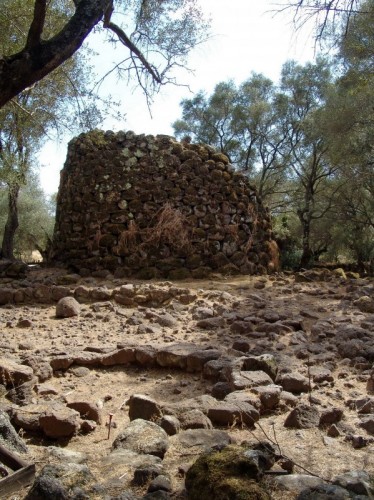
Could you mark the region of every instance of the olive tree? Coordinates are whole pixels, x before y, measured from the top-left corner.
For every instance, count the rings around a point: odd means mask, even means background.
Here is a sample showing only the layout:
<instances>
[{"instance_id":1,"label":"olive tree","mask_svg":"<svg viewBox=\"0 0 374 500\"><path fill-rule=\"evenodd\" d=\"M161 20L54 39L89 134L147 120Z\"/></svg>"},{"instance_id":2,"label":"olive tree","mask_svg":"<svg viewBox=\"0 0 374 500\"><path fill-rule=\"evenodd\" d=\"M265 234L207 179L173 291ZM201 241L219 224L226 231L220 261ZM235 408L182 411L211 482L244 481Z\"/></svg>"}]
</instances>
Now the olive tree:
<instances>
[{"instance_id":1,"label":"olive tree","mask_svg":"<svg viewBox=\"0 0 374 500\"><path fill-rule=\"evenodd\" d=\"M74 56L37 84L24 90L0 109L0 185L7 193L8 200L5 223L0 250L0 255L5 258L13 258L15 232L18 227L18 197L21 189L26 183L36 164L36 154L50 134L62 132L66 129L80 130L94 126L102 119L98 104L89 93L89 70L82 52L79 57ZM33 4L31 0L20 2L16 0L5 0L6 16L0 15L0 47L2 52L17 50L23 45L23 37L28 25ZM65 1L55 3L46 24L47 30L64 22L67 15ZM8 21L14 20L14 25Z\"/></svg>"},{"instance_id":2,"label":"olive tree","mask_svg":"<svg viewBox=\"0 0 374 500\"><path fill-rule=\"evenodd\" d=\"M117 68L120 73L133 74L147 93L170 81L170 71L177 65L184 64L186 56L190 50L206 36L207 25L195 0L51 0L32 0L32 9L27 16L27 25L24 31L18 31L18 17L9 16L7 5L10 0L4 0L0 15L8 24L13 36L22 35L22 44L15 50L3 50L0 54L0 107L20 93L40 81L73 56L94 29L106 31L108 43L119 44L124 47L124 58ZM66 13L57 23L51 23L51 17L56 6ZM16 4L22 7L22 0L15 0Z\"/></svg>"}]
</instances>

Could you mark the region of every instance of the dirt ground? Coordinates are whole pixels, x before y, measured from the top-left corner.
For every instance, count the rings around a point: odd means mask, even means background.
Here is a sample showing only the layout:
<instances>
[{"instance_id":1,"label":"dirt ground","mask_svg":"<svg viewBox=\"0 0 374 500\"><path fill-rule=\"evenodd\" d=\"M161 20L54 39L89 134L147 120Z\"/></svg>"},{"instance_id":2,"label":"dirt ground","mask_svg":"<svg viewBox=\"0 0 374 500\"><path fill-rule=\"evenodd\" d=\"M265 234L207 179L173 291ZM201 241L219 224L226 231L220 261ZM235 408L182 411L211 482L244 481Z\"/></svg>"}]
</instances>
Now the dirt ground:
<instances>
[{"instance_id":1,"label":"dirt ground","mask_svg":"<svg viewBox=\"0 0 374 500\"><path fill-rule=\"evenodd\" d=\"M56 306L49 304L8 305L0 308L0 347L3 355L22 360L27 355L54 351L58 354L73 349L82 350L87 347L114 348L119 344L161 345L182 342L207 347L216 347L230 354L234 340L244 336L230 330L230 321L212 331L197 327L194 314L198 308L213 309L214 315L229 318L246 316L270 320L272 315L280 321L294 320L303 324L300 330L247 339L258 355L260 350L276 355L280 368L311 376L308 365L324 367L331 371L333 381L312 384L312 393L298 396L300 401L308 402L310 397L320 410L333 406L344 410L343 423L352 429L352 434L364 436L369 442L365 447L354 449L346 433L336 438L327 437L326 429L318 428L296 430L283 427L289 410L283 408L261 418L254 431L239 425L224 429L238 442L269 439L279 444L281 451L297 464L295 472L307 472L329 479L343 472L359 469L374 473L374 445L369 434L358 426L360 419L355 409L348 406L348 400L367 397L368 366L343 359L330 348L343 325L364 325L374 333L374 315L360 311L353 303L360 293L372 289L374 281L369 279L352 280L333 277L328 281L296 282L294 275L281 274L270 277L239 277L175 283L151 282L155 287L176 286L194 291L197 295L195 302L183 305L174 299L160 308L142 307L123 307L110 300L95 308L92 303L82 303L79 317L56 319ZM201 395L210 393L213 383L199 374L169 369L117 366L79 370L73 366L65 372L57 372L47 383L54 387L56 393L49 398L76 396L81 399L95 402L102 408L103 422L94 432L85 435L79 434L66 441L55 442L30 433L19 431L29 448L28 461L36 463L38 470L57 459L49 453L48 446L58 446L85 453L87 457L87 465L99 483L106 485L113 496L130 487L132 477L125 470L115 478L105 462L117 433L129 422L127 400L133 394L148 395L159 402L178 402ZM183 477L178 469L181 465L192 463L197 457L189 450L171 447L164 458L164 465L170 474L175 493L183 489ZM314 325L324 321L336 335L320 336L319 348L306 357L298 354L302 346L310 344ZM124 283L135 283L141 287L142 282L90 279L80 279L76 286L115 288ZM35 270L27 280L42 283L46 280L52 282L62 271ZM177 320L171 328L153 323L152 313L162 310L170 314ZM288 493L273 491L273 499L291 498ZM109 439L107 422L111 413L115 424ZM20 327L20 320L30 320L30 327ZM24 490L12 496L13 500L23 498ZM132 490L144 494L144 490Z\"/></svg>"}]
</instances>

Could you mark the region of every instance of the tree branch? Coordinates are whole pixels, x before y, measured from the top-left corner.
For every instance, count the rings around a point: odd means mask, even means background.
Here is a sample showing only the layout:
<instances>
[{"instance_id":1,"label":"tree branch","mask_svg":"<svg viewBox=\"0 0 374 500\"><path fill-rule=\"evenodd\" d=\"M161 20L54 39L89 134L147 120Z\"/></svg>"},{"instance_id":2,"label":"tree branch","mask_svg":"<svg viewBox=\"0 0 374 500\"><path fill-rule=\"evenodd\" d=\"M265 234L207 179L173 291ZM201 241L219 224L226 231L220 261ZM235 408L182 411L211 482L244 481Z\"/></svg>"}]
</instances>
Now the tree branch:
<instances>
[{"instance_id":1,"label":"tree branch","mask_svg":"<svg viewBox=\"0 0 374 500\"><path fill-rule=\"evenodd\" d=\"M81 0L76 2L76 9L74 14L59 33L47 41L40 41L31 47L26 47L16 54L0 58L0 108L22 91L37 82L50 73L73 55L80 47L93 28L99 23L108 7L108 0ZM42 12L43 0L36 0L35 10ZM34 14L36 38L41 25L37 23L38 16ZM35 43L35 35L29 33L29 38Z\"/></svg>"},{"instance_id":2,"label":"tree branch","mask_svg":"<svg viewBox=\"0 0 374 500\"><path fill-rule=\"evenodd\" d=\"M130 39L126 34L119 26L114 23L110 21L111 9L105 13L104 22L104 27L110 30L117 35L118 39L130 50L130 52L136 56L155 81L160 84L162 83L162 79L157 71L148 61L144 55L134 43Z\"/></svg>"},{"instance_id":3,"label":"tree branch","mask_svg":"<svg viewBox=\"0 0 374 500\"><path fill-rule=\"evenodd\" d=\"M34 16L31 24L29 30L27 38L26 47L28 49L35 47L36 45L40 43L45 21L47 4L46 0L35 0L34 12Z\"/></svg>"}]
</instances>

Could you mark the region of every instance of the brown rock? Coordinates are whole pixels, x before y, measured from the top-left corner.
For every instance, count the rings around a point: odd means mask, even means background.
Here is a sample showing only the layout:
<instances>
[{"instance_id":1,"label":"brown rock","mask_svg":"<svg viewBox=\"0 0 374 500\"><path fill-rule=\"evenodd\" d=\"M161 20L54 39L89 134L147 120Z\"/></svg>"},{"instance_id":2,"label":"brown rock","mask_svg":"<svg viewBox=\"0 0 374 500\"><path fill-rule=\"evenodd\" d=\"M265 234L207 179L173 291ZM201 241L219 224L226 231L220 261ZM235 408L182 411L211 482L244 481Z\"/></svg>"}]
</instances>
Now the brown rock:
<instances>
[{"instance_id":1,"label":"brown rock","mask_svg":"<svg viewBox=\"0 0 374 500\"><path fill-rule=\"evenodd\" d=\"M157 364L163 367L174 368L186 369L187 365L187 357L196 351L196 347L191 344L173 344L169 346L162 348L157 352L156 357Z\"/></svg>"},{"instance_id":2,"label":"brown rock","mask_svg":"<svg viewBox=\"0 0 374 500\"><path fill-rule=\"evenodd\" d=\"M110 366L134 363L136 359L135 356L135 348L130 347L117 350L112 352L104 355L101 358L101 364L104 366Z\"/></svg>"},{"instance_id":3,"label":"brown rock","mask_svg":"<svg viewBox=\"0 0 374 500\"><path fill-rule=\"evenodd\" d=\"M233 390L241 390L258 386L270 385L274 382L269 375L262 371L257 370L253 371L232 371L229 377L229 382L231 385Z\"/></svg>"},{"instance_id":4,"label":"brown rock","mask_svg":"<svg viewBox=\"0 0 374 500\"><path fill-rule=\"evenodd\" d=\"M204 350L197 350L187 355L187 372L199 372L203 371L204 366L208 361L217 359L221 357L221 352L216 349L208 349Z\"/></svg>"},{"instance_id":5,"label":"brown rock","mask_svg":"<svg viewBox=\"0 0 374 500\"><path fill-rule=\"evenodd\" d=\"M230 425L238 425L245 424L251 427L259 420L259 413L253 406L247 403L230 404L225 401L217 402L216 406L208 410L208 416L213 423L225 426Z\"/></svg>"},{"instance_id":6,"label":"brown rock","mask_svg":"<svg viewBox=\"0 0 374 500\"><path fill-rule=\"evenodd\" d=\"M12 303L14 299L14 290L6 288L0 288L0 305L4 305L10 303Z\"/></svg>"},{"instance_id":7,"label":"brown rock","mask_svg":"<svg viewBox=\"0 0 374 500\"><path fill-rule=\"evenodd\" d=\"M16 387L26 382L31 380L34 376L32 368L28 366L19 364L18 363L7 358L1 357L0 360L0 382L8 387L11 386Z\"/></svg>"},{"instance_id":8,"label":"brown rock","mask_svg":"<svg viewBox=\"0 0 374 500\"><path fill-rule=\"evenodd\" d=\"M286 373L277 378L276 382L282 386L284 390L289 392L298 394L302 392L309 392L309 380L304 376L298 373Z\"/></svg>"},{"instance_id":9,"label":"brown rock","mask_svg":"<svg viewBox=\"0 0 374 500\"><path fill-rule=\"evenodd\" d=\"M82 419L94 421L95 423L100 424L102 423L102 416L101 412L96 403L89 402L87 401L75 400L67 403L67 407L77 411L80 415Z\"/></svg>"},{"instance_id":10,"label":"brown rock","mask_svg":"<svg viewBox=\"0 0 374 500\"><path fill-rule=\"evenodd\" d=\"M343 415L343 410L339 408L334 407L323 411L320 417L320 421L318 425L323 426L327 424L334 424L338 422L342 419Z\"/></svg>"},{"instance_id":11,"label":"brown rock","mask_svg":"<svg viewBox=\"0 0 374 500\"><path fill-rule=\"evenodd\" d=\"M130 397L128 401L129 411L129 415L130 421L137 419L149 420L150 421L156 421L160 419L163 415L161 407L153 399L148 396L141 394L135 394Z\"/></svg>"},{"instance_id":12,"label":"brown rock","mask_svg":"<svg viewBox=\"0 0 374 500\"><path fill-rule=\"evenodd\" d=\"M292 410L287 417L283 426L287 427L301 429L311 428L318 427L319 423L320 417L318 410L313 406L309 406L305 404L300 404Z\"/></svg>"},{"instance_id":13,"label":"brown rock","mask_svg":"<svg viewBox=\"0 0 374 500\"><path fill-rule=\"evenodd\" d=\"M64 406L56 407L46 411L40 415L39 420L40 428L47 437L54 438L70 437L78 431L81 425L80 414L76 411Z\"/></svg>"},{"instance_id":14,"label":"brown rock","mask_svg":"<svg viewBox=\"0 0 374 500\"><path fill-rule=\"evenodd\" d=\"M361 422L360 422L359 426L367 431L369 434L374 435L374 416L372 415L362 418Z\"/></svg>"},{"instance_id":15,"label":"brown rock","mask_svg":"<svg viewBox=\"0 0 374 500\"><path fill-rule=\"evenodd\" d=\"M39 418L41 414L49 409L48 405L29 405L21 408L17 408L12 411L11 416L11 421L16 427L20 428L34 432L38 432L41 430L39 422Z\"/></svg>"},{"instance_id":16,"label":"brown rock","mask_svg":"<svg viewBox=\"0 0 374 500\"><path fill-rule=\"evenodd\" d=\"M280 401L281 387L273 385L267 385L269 386L262 387L262 386L254 388L253 391L259 395L261 404L261 412L274 411L278 406Z\"/></svg>"}]
</instances>

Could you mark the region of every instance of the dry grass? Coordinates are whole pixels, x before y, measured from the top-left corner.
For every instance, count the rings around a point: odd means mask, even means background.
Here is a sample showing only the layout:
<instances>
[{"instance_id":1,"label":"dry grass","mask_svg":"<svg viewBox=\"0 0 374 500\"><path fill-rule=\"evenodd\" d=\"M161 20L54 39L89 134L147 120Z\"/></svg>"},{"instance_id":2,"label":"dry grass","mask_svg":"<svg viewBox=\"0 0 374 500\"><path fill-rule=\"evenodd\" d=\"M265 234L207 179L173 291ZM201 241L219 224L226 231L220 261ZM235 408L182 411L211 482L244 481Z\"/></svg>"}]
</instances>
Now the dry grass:
<instances>
[{"instance_id":1,"label":"dry grass","mask_svg":"<svg viewBox=\"0 0 374 500\"><path fill-rule=\"evenodd\" d=\"M143 245L148 246L158 246L161 244L166 244L176 250L183 249L190 246L190 231L188 227L188 222L186 218L179 210L174 208L168 203L154 216L155 223L145 230L145 237L143 240Z\"/></svg>"},{"instance_id":2,"label":"dry grass","mask_svg":"<svg viewBox=\"0 0 374 500\"><path fill-rule=\"evenodd\" d=\"M118 249L123 252L128 253L139 251L145 251L150 248L159 247L162 245L167 245L172 249L177 251L182 250L188 251L191 247L190 238L190 230L187 219L179 210L174 208L168 203L157 212L151 220L149 226L143 229L139 228L134 221L130 221L128 229L121 232L118 244Z\"/></svg>"}]
</instances>

